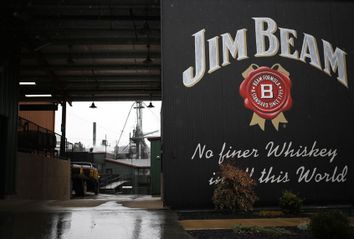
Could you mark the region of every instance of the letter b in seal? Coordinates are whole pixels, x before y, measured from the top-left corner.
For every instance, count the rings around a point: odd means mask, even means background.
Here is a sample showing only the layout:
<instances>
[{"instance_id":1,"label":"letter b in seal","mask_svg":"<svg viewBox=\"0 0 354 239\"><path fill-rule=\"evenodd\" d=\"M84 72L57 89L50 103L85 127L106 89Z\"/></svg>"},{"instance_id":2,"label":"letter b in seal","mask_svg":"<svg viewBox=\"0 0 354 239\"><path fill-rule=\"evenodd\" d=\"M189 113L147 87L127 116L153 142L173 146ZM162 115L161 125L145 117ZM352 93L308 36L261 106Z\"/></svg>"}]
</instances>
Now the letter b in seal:
<instances>
[{"instance_id":1,"label":"letter b in seal","mask_svg":"<svg viewBox=\"0 0 354 239\"><path fill-rule=\"evenodd\" d=\"M273 90L273 85L271 84L262 84L260 85L261 87L261 98L264 99L272 99L274 97Z\"/></svg>"}]
</instances>

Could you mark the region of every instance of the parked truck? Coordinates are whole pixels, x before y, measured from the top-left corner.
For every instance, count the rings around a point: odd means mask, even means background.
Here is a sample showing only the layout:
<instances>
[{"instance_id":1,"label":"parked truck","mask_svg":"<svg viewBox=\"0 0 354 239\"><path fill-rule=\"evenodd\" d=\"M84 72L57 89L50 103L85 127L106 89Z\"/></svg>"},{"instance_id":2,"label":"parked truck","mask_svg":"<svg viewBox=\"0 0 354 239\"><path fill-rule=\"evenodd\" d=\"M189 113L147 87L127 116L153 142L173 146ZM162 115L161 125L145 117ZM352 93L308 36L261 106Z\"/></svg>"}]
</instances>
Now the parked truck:
<instances>
[{"instance_id":1,"label":"parked truck","mask_svg":"<svg viewBox=\"0 0 354 239\"><path fill-rule=\"evenodd\" d=\"M91 191L89 192L93 192L97 195L99 192L99 174L97 169L92 163L88 162L72 162L71 165L71 182L72 188L75 192L75 195L81 196L85 196L86 192Z\"/></svg>"}]
</instances>

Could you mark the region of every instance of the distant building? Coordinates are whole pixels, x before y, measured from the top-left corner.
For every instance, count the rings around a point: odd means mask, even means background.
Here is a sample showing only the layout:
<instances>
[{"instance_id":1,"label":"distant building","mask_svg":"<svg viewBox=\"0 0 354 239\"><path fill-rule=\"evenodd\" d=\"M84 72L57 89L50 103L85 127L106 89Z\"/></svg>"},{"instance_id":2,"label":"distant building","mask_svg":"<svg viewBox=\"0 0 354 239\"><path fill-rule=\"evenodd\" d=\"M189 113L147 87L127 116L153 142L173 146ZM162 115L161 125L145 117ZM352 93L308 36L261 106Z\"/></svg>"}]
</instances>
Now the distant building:
<instances>
[{"instance_id":1,"label":"distant building","mask_svg":"<svg viewBox=\"0 0 354 239\"><path fill-rule=\"evenodd\" d=\"M68 155L72 162L90 162L94 164L98 169L103 182L106 178L114 176L116 179L127 181L126 185L131 185L133 189L132 193L139 193L143 194L149 193L150 185L150 159L114 159L114 155L109 153L101 152L69 152Z\"/></svg>"}]
</instances>

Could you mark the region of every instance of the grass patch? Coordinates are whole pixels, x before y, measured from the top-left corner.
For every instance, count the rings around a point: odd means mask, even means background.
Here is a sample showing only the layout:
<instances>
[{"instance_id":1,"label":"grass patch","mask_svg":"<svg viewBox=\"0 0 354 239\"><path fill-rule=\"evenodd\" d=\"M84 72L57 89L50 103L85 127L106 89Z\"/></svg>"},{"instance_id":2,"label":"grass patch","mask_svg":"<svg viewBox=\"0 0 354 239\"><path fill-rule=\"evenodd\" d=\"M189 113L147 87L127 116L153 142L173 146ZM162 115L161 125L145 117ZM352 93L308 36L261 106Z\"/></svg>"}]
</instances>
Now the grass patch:
<instances>
[{"instance_id":1,"label":"grass patch","mask_svg":"<svg viewBox=\"0 0 354 239\"><path fill-rule=\"evenodd\" d=\"M263 217L271 217L271 218L284 216L284 213L282 211L270 210L262 210L258 212L257 215Z\"/></svg>"},{"instance_id":2,"label":"grass patch","mask_svg":"<svg viewBox=\"0 0 354 239\"><path fill-rule=\"evenodd\" d=\"M233 228L233 232L237 234L255 234L263 236L277 237L284 236L293 235L294 233L286 229L278 227L267 227L253 226L249 226L235 225Z\"/></svg>"}]
</instances>

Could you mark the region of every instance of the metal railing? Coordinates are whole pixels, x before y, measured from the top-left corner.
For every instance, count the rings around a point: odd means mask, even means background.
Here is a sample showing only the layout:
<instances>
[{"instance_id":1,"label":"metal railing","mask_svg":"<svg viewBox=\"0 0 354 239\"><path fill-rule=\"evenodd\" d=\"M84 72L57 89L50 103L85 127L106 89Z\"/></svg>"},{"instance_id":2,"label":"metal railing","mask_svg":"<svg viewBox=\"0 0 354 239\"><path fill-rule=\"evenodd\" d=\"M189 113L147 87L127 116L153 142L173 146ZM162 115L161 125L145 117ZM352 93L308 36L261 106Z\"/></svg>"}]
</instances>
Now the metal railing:
<instances>
[{"instance_id":1,"label":"metal railing","mask_svg":"<svg viewBox=\"0 0 354 239\"><path fill-rule=\"evenodd\" d=\"M22 152L39 153L59 158L63 158L66 159L65 153L73 150L73 144L66 140L65 147L65 151L66 152L60 153L60 149L61 135L49 130L42 127L32 122L21 117L18 117L17 131L18 139L18 151Z\"/></svg>"},{"instance_id":2,"label":"metal railing","mask_svg":"<svg viewBox=\"0 0 354 239\"><path fill-rule=\"evenodd\" d=\"M103 174L101 175L100 176L100 187L102 187L106 186L111 183L121 180L121 178L119 174Z\"/></svg>"}]
</instances>

